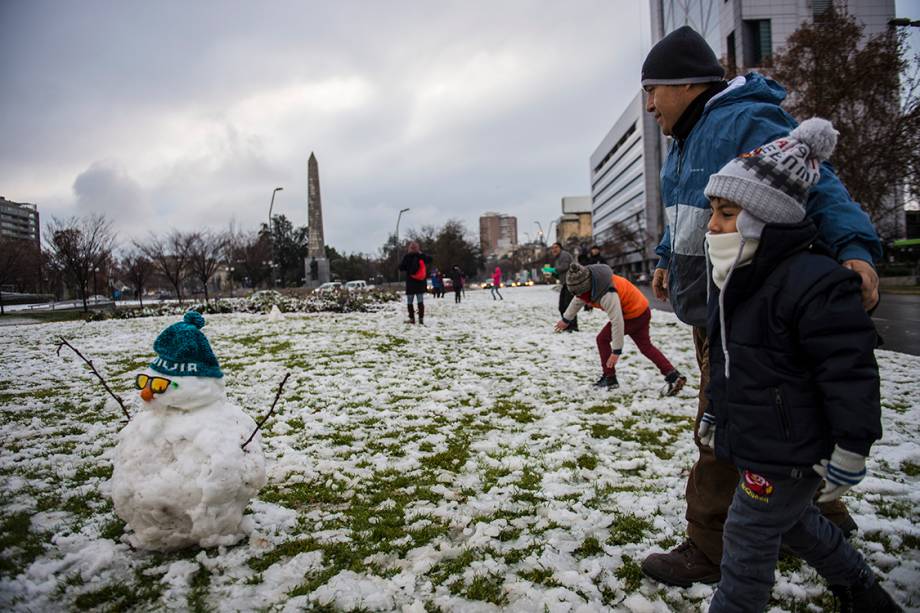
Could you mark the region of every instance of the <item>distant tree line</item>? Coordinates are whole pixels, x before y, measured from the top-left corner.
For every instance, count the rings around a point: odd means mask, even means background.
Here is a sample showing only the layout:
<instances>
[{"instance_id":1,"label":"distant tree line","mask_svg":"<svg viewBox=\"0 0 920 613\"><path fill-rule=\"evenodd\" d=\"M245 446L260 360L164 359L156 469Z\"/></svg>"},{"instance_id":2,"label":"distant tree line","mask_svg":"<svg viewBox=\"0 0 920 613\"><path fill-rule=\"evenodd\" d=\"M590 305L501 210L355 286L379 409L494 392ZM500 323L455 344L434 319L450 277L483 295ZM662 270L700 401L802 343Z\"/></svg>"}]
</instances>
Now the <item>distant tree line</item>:
<instances>
[{"instance_id":1,"label":"distant tree line","mask_svg":"<svg viewBox=\"0 0 920 613\"><path fill-rule=\"evenodd\" d=\"M3 292L46 294L58 299L73 298L82 301L84 310L88 310L94 294L110 298L115 294L143 302L145 295L170 296L181 301L193 296L209 301L217 294L226 295L234 290L297 287L304 285L308 232L306 227L296 227L283 215L273 216L270 230L267 223L254 231L244 231L232 226L220 231L208 229L192 231L172 230L119 244L110 220L99 214L63 219L53 218L45 227L41 246L32 241L0 237L0 315L3 311ZM398 263L405 250L392 234L375 255L342 253L330 246L325 247L332 277L338 280L364 279L376 283L399 280ZM478 244L470 238L461 222L450 220L442 228L426 227L409 237L419 241L441 267L459 265L469 274L478 272L483 266Z\"/></svg>"}]
</instances>

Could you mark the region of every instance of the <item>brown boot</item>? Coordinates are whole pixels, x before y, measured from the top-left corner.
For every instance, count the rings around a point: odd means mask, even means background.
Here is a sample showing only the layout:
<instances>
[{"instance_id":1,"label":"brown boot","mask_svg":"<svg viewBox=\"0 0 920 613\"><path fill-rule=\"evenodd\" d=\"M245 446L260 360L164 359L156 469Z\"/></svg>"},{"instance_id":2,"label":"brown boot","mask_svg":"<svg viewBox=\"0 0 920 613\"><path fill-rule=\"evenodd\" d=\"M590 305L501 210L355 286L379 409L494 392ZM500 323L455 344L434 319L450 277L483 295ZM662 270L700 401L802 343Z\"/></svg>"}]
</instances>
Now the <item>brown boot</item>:
<instances>
[{"instance_id":1,"label":"brown boot","mask_svg":"<svg viewBox=\"0 0 920 613\"><path fill-rule=\"evenodd\" d=\"M404 323L415 324L415 309L413 304L407 304L408 313L409 319Z\"/></svg>"},{"instance_id":2,"label":"brown boot","mask_svg":"<svg viewBox=\"0 0 920 613\"><path fill-rule=\"evenodd\" d=\"M424 325L424 321L425 307L424 303L420 303L418 306L418 321L419 325Z\"/></svg>"},{"instance_id":3,"label":"brown boot","mask_svg":"<svg viewBox=\"0 0 920 613\"><path fill-rule=\"evenodd\" d=\"M712 584L718 582L721 576L719 565L711 562L705 555L689 538L670 552L649 555L642 563L641 569L645 575L662 583L687 588L697 582Z\"/></svg>"}]
</instances>

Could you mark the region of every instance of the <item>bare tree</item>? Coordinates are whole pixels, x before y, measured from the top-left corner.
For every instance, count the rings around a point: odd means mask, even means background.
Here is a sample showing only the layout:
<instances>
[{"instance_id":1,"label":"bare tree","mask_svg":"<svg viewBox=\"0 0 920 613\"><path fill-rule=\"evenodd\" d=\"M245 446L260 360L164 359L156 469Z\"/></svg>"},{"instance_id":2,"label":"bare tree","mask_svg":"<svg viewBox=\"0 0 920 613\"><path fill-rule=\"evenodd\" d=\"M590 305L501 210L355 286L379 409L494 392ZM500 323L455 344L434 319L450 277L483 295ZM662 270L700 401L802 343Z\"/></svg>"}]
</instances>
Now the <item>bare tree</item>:
<instances>
[{"instance_id":1,"label":"bare tree","mask_svg":"<svg viewBox=\"0 0 920 613\"><path fill-rule=\"evenodd\" d=\"M110 255L115 243L115 238L109 221L102 214L94 214L87 217L62 220L55 218L47 225L45 236L46 244L55 262L59 265L78 292L83 302L84 311L88 311L87 296L87 289L95 268L104 262Z\"/></svg>"},{"instance_id":2,"label":"bare tree","mask_svg":"<svg viewBox=\"0 0 920 613\"><path fill-rule=\"evenodd\" d=\"M155 270L159 273L173 286L178 302L182 303L181 285L189 273L190 248L195 236L193 233L184 233L177 230L172 230L167 237L163 238L151 234L145 243L136 243L136 247L151 261Z\"/></svg>"},{"instance_id":3,"label":"bare tree","mask_svg":"<svg viewBox=\"0 0 920 613\"><path fill-rule=\"evenodd\" d=\"M146 285L154 270L152 262L139 248L135 247L121 259L121 267L124 274L131 283L140 302L140 306L143 307L143 293Z\"/></svg>"},{"instance_id":4,"label":"bare tree","mask_svg":"<svg viewBox=\"0 0 920 613\"><path fill-rule=\"evenodd\" d=\"M228 238L225 233L205 231L200 233L193 233L189 248L189 257L188 261L190 273L202 286L205 296L205 302L209 303L208 284L218 270L222 262L225 261L228 243Z\"/></svg>"},{"instance_id":5,"label":"bare tree","mask_svg":"<svg viewBox=\"0 0 920 613\"><path fill-rule=\"evenodd\" d=\"M20 265L23 258L23 252L21 248L21 241L15 240L0 236L0 315L5 314L2 295L2 289L4 285L11 284L18 274Z\"/></svg>"},{"instance_id":6,"label":"bare tree","mask_svg":"<svg viewBox=\"0 0 920 613\"><path fill-rule=\"evenodd\" d=\"M862 204L883 238L898 231L896 221L892 230L891 216L901 205L895 189L904 182L916 193L920 187L920 58L909 59L906 34L892 30L866 39L862 38L864 28L853 16L832 8L809 24L803 24L788 40L788 45L784 52L774 57L772 75L791 91L785 105L788 111L799 120L814 116L830 119L840 134L832 160L854 200Z\"/></svg>"}]
</instances>

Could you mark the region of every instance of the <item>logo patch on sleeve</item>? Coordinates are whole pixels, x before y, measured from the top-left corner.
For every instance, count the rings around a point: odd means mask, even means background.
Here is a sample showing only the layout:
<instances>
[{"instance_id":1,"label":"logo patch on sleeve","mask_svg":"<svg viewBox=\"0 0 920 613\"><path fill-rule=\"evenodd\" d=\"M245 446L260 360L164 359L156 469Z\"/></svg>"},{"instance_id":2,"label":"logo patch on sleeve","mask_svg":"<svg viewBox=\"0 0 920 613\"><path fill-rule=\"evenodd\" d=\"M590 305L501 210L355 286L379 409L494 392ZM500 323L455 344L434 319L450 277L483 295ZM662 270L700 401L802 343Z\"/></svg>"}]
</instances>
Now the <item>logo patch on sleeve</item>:
<instances>
[{"instance_id":1,"label":"logo patch on sleeve","mask_svg":"<svg viewBox=\"0 0 920 613\"><path fill-rule=\"evenodd\" d=\"M761 502L765 503L769 502L769 496L774 492L774 487L771 482L761 475L745 470L743 473L743 480L741 484L741 489L750 497Z\"/></svg>"}]
</instances>

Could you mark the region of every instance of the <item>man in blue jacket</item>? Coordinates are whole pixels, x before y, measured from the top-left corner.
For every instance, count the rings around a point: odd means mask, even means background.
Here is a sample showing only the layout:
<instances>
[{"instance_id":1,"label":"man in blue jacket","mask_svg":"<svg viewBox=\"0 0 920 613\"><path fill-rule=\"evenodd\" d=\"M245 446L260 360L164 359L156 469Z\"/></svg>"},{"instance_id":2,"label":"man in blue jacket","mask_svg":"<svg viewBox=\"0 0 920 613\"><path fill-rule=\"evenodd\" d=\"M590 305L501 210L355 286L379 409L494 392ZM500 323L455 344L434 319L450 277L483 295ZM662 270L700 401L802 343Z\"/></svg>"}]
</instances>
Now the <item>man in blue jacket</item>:
<instances>
[{"instance_id":1,"label":"man in blue jacket","mask_svg":"<svg viewBox=\"0 0 920 613\"><path fill-rule=\"evenodd\" d=\"M705 407L705 390L709 376L709 348L706 333L707 276L704 240L711 211L704 190L710 176L736 156L786 135L798 124L779 105L786 93L780 85L755 73L724 82L724 72L711 48L697 32L686 26L669 34L651 49L642 67L642 85L647 93L646 111L653 113L663 133L672 138L661 176L661 194L668 226L656 251L660 257L651 285L658 299L669 300L681 321L691 325L700 373L700 401L693 435L700 453L686 484L688 539L671 552L647 556L641 567L648 576L668 584L688 587L696 581L715 583L720 579L719 563L722 556L722 529L738 478L734 465L716 459L710 448L700 443L698 429ZM805 215L817 224L819 238L839 262L861 275L864 308L871 309L878 301L878 278L872 264L881 256L881 246L867 215L854 203L829 164L822 164L820 182L809 192ZM840 501L820 506L823 513L847 533L857 527Z\"/></svg>"}]
</instances>

